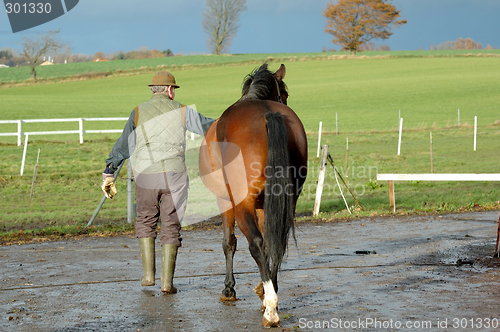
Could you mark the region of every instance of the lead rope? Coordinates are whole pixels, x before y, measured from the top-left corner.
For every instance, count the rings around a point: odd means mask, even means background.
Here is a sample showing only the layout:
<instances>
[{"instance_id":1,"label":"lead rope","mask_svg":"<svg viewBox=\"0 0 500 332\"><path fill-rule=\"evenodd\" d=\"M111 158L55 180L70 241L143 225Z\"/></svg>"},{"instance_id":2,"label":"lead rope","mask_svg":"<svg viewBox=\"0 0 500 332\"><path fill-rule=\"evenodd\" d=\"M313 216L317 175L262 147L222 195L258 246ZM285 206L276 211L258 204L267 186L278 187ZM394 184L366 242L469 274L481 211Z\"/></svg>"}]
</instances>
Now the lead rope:
<instances>
[{"instance_id":1,"label":"lead rope","mask_svg":"<svg viewBox=\"0 0 500 332\"><path fill-rule=\"evenodd\" d=\"M277 95L278 101L279 103L283 103L281 97L279 85L278 81L275 77L275 80L277 88Z\"/></svg>"}]
</instances>

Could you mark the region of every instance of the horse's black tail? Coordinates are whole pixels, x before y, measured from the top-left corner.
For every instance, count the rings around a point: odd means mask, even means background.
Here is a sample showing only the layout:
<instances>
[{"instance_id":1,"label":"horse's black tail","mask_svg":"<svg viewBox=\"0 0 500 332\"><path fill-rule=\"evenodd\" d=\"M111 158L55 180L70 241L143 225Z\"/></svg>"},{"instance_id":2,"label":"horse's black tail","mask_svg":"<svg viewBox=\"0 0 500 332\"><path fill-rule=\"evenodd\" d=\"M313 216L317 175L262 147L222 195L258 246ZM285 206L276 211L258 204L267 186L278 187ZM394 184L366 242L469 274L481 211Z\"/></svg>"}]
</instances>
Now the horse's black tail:
<instances>
[{"instance_id":1,"label":"horse's black tail","mask_svg":"<svg viewBox=\"0 0 500 332\"><path fill-rule=\"evenodd\" d=\"M268 147L264 207L264 238L268 261L271 260L271 276L273 281L276 281L277 274L286 251L290 229L294 238L294 217L293 188L290 176L290 160L288 146L287 129L286 129L283 116L279 113L268 112L265 117L267 122L268 142Z\"/></svg>"}]
</instances>

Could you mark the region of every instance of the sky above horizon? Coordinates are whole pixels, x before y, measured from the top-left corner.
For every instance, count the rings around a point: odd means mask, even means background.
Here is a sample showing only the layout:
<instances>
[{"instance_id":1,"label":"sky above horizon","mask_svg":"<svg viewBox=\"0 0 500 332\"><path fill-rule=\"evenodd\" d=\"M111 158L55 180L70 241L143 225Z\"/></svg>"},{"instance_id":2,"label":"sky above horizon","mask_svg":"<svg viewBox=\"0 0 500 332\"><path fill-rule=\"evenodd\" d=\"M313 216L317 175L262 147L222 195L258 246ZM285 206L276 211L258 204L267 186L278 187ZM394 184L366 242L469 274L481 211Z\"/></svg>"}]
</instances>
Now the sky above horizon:
<instances>
[{"instance_id":1,"label":"sky above horizon","mask_svg":"<svg viewBox=\"0 0 500 332\"><path fill-rule=\"evenodd\" d=\"M44 24L18 33L13 33L6 12L0 13L0 49L7 47L20 51L19 43L24 36L60 29L59 38L70 45L73 53L91 55L97 52L109 53L135 50L144 46L150 49L170 50L175 54L208 54L207 37L201 25L206 0L81 0L73 9L62 16ZM372 40L376 44L386 44L393 50L408 50L427 49L442 42L471 37L476 42L500 48L500 21L498 17L500 10L500 0L393 0L392 2L401 13L401 19L406 19L408 23L393 30L394 34L388 40ZM332 35L325 33L326 21L322 14L330 0L247 0L247 8L241 15L237 34L228 53L269 53L320 52L323 48L340 50L340 46L331 43Z\"/></svg>"}]
</instances>

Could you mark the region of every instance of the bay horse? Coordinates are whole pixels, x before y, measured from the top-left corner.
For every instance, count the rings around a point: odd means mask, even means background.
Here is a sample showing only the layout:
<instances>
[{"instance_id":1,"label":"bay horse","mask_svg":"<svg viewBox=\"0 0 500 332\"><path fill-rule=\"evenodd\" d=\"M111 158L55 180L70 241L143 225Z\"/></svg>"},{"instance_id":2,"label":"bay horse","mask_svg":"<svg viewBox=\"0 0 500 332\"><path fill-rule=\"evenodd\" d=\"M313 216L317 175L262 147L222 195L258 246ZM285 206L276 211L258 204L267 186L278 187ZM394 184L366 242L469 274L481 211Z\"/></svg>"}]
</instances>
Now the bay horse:
<instances>
[{"instance_id":1,"label":"bay horse","mask_svg":"<svg viewBox=\"0 0 500 332\"><path fill-rule=\"evenodd\" d=\"M277 274L286 252L290 231L295 239L294 220L296 203L307 175L307 139L303 125L293 110L287 106L288 91L284 82L285 68L284 64L274 73L268 70L268 65L264 64L246 77L243 84L242 97L227 109L215 123L207 131L200 149L199 162L200 177L207 188L216 195L222 219L224 235L222 245L226 259L225 285L220 301L236 301L235 282L233 271L233 257L236 250L235 219L239 228L248 240L250 253L257 264L262 282L254 289L262 301L263 319L262 324L267 327L280 326L280 319L277 312L278 298Z\"/></svg>"}]
</instances>

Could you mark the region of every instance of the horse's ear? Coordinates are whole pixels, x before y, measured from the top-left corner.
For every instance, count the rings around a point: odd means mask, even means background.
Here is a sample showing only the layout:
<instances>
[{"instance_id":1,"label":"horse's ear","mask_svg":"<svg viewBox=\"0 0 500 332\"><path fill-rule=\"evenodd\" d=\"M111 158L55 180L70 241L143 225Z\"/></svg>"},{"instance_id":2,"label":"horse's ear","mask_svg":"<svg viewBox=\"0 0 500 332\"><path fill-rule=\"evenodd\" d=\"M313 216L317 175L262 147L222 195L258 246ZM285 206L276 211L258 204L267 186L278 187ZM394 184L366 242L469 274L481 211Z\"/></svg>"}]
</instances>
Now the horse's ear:
<instances>
[{"instance_id":1,"label":"horse's ear","mask_svg":"<svg viewBox=\"0 0 500 332\"><path fill-rule=\"evenodd\" d=\"M285 76L286 70L284 64L281 64L280 68L274 73L275 78L278 80L283 80L283 79Z\"/></svg>"}]
</instances>

